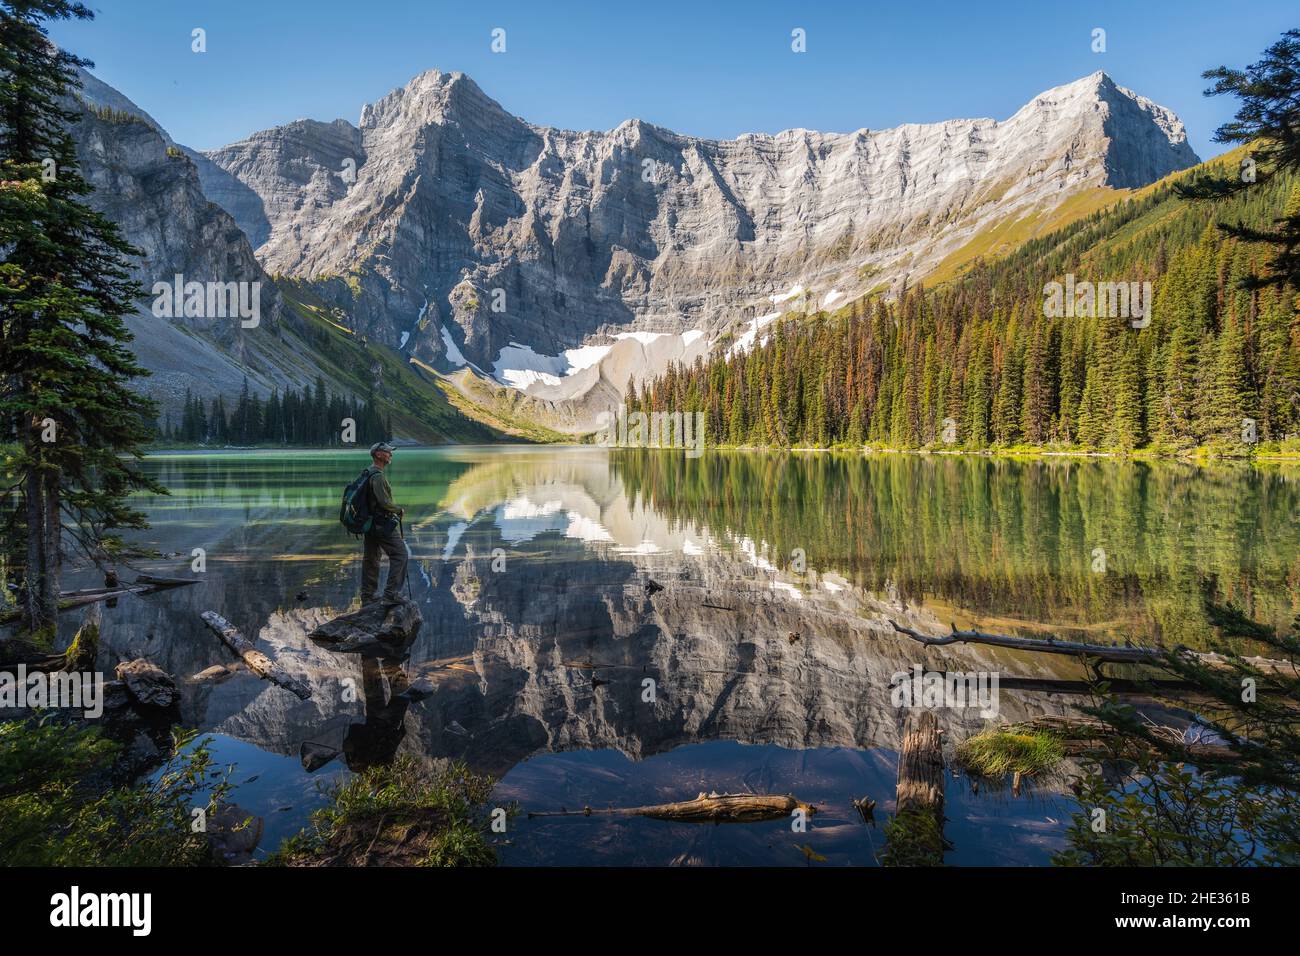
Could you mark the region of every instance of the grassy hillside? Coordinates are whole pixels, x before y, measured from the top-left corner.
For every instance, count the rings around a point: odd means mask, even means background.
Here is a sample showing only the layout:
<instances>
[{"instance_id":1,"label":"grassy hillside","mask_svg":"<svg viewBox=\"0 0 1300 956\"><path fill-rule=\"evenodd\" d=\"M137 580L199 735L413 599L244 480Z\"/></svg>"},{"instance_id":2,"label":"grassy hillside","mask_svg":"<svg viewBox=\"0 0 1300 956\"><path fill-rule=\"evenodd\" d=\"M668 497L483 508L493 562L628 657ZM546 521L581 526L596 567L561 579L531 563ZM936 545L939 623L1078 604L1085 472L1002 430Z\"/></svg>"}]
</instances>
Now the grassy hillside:
<instances>
[{"instance_id":1,"label":"grassy hillside","mask_svg":"<svg viewBox=\"0 0 1300 956\"><path fill-rule=\"evenodd\" d=\"M277 278L277 285L288 306L301 321L300 331L287 330L286 335L299 337L317 357L323 376L358 395L366 395L373 386L381 411L391 418L395 435L431 444L490 442L522 438L466 413L472 408L453 406L435 376L410 364L404 355L384 345L359 340L352 331L335 321L326 305L314 296L305 284Z\"/></svg>"}]
</instances>

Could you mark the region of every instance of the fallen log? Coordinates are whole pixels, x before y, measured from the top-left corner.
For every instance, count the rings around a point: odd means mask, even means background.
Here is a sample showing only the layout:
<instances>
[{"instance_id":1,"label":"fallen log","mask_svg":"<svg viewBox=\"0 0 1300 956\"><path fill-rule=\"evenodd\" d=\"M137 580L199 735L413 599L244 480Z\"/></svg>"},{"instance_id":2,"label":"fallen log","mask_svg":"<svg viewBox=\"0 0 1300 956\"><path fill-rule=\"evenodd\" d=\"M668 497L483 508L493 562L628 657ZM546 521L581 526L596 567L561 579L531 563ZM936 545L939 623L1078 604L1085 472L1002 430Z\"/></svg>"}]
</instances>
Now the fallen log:
<instances>
[{"instance_id":1,"label":"fallen log","mask_svg":"<svg viewBox=\"0 0 1300 956\"><path fill-rule=\"evenodd\" d=\"M199 579L158 576L143 573L139 573L134 584L144 584L163 588L190 584L199 583Z\"/></svg>"},{"instance_id":2,"label":"fallen log","mask_svg":"<svg viewBox=\"0 0 1300 956\"><path fill-rule=\"evenodd\" d=\"M142 579L134 584L112 588L96 588L62 593L58 605L58 613L83 606L110 600L123 596L133 594L143 595L182 585L200 583L197 579L156 579L147 582ZM20 620L23 613L18 609L12 609L0 613L0 625L5 625Z\"/></svg>"},{"instance_id":3,"label":"fallen log","mask_svg":"<svg viewBox=\"0 0 1300 956\"><path fill-rule=\"evenodd\" d=\"M1123 733L1098 718L1087 716L1042 715L1033 719L1006 727L1007 732L1023 734L1044 733L1057 737L1065 753L1072 755L1092 753L1119 744L1128 753L1148 748L1144 741ZM1152 736L1181 751L1189 762L1238 762L1242 757L1226 743L1186 740L1183 732L1174 727L1151 725L1146 729Z\"/></svg>"},{"instance_id":4,"label":"fallen log","mask_svg":"<svg viewBox=\"0 0 1300 956\"><path fill-rule=\"evenodd\" d=\"M914 709L907 714L899 759L895 815L886 828L888 843L881 862L891 866L941 866L946 845L943 835L944 812L944 770L940 730L934 711Z\"/></svg>"},{"instance_id":5,"label":"fallen log","mask_svg":"<svg viewBox=\"0 0 1300 956\"><path fill-rule=\"evenodd\" d=\"M227 645L239 656L250 669L261 677L290 691L303 700L309 699L311 695L309 689L305 683L291 676L276 663L254 647L240 632L237 628L222 616L212 611L205 611L200 615L206 625Z\"/></svg>"},{"instance_id":6,"label":"fallen log","mask_svg":"<svg viewBox=\"0 0 1300 956\"><path fill-rule=\"evenodd\" d=\"M1018 650L1097 659L1106 662L1162 666L1168 653L1165 649L1149 647L1111 646L1073 641L1064 641L1053 638L1038 639L986 633L975 630L959 630L954 625L949 634L938 636L926 635L890 620L894 629L928 646L944 646L956 643L972 643ZM1267 672L1287 672L1300 675L1300 670L1294 662L1255 657L1239 659L1248 665ZM1232 667L1232 658L1212 652L1196 652L1180 646L1174 652L1200 661L1210 667L1223 670Z\"/></svg>"},{"instance_id":7,"label":"fallen log","mask_svg":"<svg viewBox=\"0 0 1300 956\"><path fill-rule=\"evenodd\" d=\"M680 822L715 823L754 822L786 818L799 809L810 815L816 812L816 807L788 795L718 794L700 793L694 800L629 808L592 809L528 812L528 818L606 815L637 816Z\"/></svg>"}]
</instances>

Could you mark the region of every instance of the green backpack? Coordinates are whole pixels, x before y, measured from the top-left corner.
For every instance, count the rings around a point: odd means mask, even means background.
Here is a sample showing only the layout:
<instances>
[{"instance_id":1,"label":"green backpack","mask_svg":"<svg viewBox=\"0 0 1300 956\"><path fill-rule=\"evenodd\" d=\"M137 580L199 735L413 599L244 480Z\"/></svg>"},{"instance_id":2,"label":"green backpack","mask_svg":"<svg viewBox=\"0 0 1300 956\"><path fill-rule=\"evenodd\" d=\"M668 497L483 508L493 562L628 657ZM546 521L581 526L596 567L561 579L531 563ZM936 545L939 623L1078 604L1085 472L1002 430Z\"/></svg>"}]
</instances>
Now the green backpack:
<instances>
[{"instance_id":1,"label":"green backpack","mask_svg":"<svg viewBox=\"0 0 1300 956\"><path fill-rule=\"evenodd\" d=\"M370 484L371 470L368 466L361 474L348 485L344 491L339 519L348 532L358 536L370 531L375 523L371 500Z\"/></svg>"}]
</instances>

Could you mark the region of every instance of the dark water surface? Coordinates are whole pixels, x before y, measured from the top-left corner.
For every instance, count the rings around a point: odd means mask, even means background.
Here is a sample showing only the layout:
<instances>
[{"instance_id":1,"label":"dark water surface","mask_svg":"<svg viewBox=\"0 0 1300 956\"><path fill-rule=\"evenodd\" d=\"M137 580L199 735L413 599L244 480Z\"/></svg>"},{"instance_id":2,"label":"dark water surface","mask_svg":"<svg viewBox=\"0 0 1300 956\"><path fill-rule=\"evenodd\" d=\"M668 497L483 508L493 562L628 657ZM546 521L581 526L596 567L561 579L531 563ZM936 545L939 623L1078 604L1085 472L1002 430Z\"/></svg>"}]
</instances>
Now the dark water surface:
<instances>
[{"instance_id":1,"label":"dark water surface","mask_svg":"<svg viewBox=\"0 0 1300 956\"><path fill-rule=\"evenodd\" d=\"M892 810L901 713L889 700L889 676L928 661L1034 677L1076 677L1072 666L967 650L932 657L888 627L891 616L937 627L954 622L1005 632L1204 645L1209 634L1196 597L1199 581L1214 574L1222 591L1257 616L1283 627L1300 609L1300 469L1079 461L1022 462L974 457L706 454L543 447L400 450L389 472L414 558L410 590L425 619L420 635L402 660L368 661L315 647L305 632L352 605L359 580L359 546L336 522L340 492L367 462L364 453L260 452L156 456L146 466L173 494L141 500L153 526L135 541L166 556L134 562L152 573L188 574L193 549L203 549L207 562L201 585L124 601L106 612L104 666L143 654L183 680L232 657L198 618L215 609L313 689L308 702L244 672L221 682L184 683L184 722L216 736L216 758L237 764L235 802L266 820L265 847L303 826L324 781L404 752L429 760L459 759L499 780L494 798L532 811L627 806L690 799L702 791L789 793L820 806L806 833L792 833L788 822L702 827L625 817L516 818L498 849L506 864L663 864L872 865L883 845L882 831L864 824L849 800L871 795L882 823ZM950 775L947 798L950 864L1045 863L1062 844L1072 802L1047 783L1017 796ZM1002 719L1066 712L1070 694L1003 688ZM940 713L950 742L984 725L979 713ZM304 741L339 750L337 759L309 774L298 758ZM422 700L396 697L395 686L409 677L433 688Z\"/></svg>"}]
</instances>

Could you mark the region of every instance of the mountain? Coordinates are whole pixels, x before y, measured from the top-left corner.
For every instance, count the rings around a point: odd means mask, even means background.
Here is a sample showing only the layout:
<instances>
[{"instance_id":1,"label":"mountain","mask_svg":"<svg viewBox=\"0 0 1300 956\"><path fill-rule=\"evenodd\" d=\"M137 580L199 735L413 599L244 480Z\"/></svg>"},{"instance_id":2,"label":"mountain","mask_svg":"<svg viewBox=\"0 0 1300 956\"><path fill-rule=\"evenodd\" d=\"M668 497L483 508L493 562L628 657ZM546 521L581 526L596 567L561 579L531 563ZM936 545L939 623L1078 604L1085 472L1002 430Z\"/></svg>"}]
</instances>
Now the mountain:
<instances>
[{"instance_id":1,"label":"mountain","mask_svg":"<svg viewBox=\"0 0 1300 956\"><path fill-rule=\"evenodd\" d=\"M991 236L1008 247L1198 161L1176 115L1097 73L1041 94L1005 121L973 119L840 134L797 129L719 141L686 136L634 119L606 132L575 132L533 125L508 113L464 74L428 71L363 110L358 124L299 120L208 153L197 167L206 194L225 208L252 241L263 268L308 283L321 300L344 311L352 328L444 373L461 368L525 392L526 411L573 431L589 427L594 413L616 403L630 377L639 380L718 347L729 332L752 341L761 326L786 309L834 306L873 290L892 292L988 251ZM463 374L452 380L467 391L471 378Z\"/></svg>"},{"instance_id":2,"label":"mountain","mask_svg":"<svg viewBox=\"0 0 1300 956\"><path fill-rule=\"evenodd\" d=\"M332 393L362 398L373 392L381 408L393 415L402 435L430 441L491 439L498 433L464 417L452 407L440 389L394 355L388 356L325 322L324 310L308 301L290 301L257 261L247 234L221 206L210 201L200 173L211 161L178 145L153 118L124 95L85 71L79 71L80 88L70 100L79 115L72 127L82 173L95 188L89 203L117 223L124 237L142 254L134 260L133 277L150 293L139 312L126 318L135 354L152 374L139 387L160 403L160 421L180 421L187 392L207 401L221 396L231 406L247 380L253 396L310 388L320 376ZM174 285L177 274L186 282L242 284L257 289L259 312L255 325L229 315L156 315L153 288L158 281ZM220 198L232 204L239 200L239 185L235 184Z\"/></svg>"}]
</instances>

